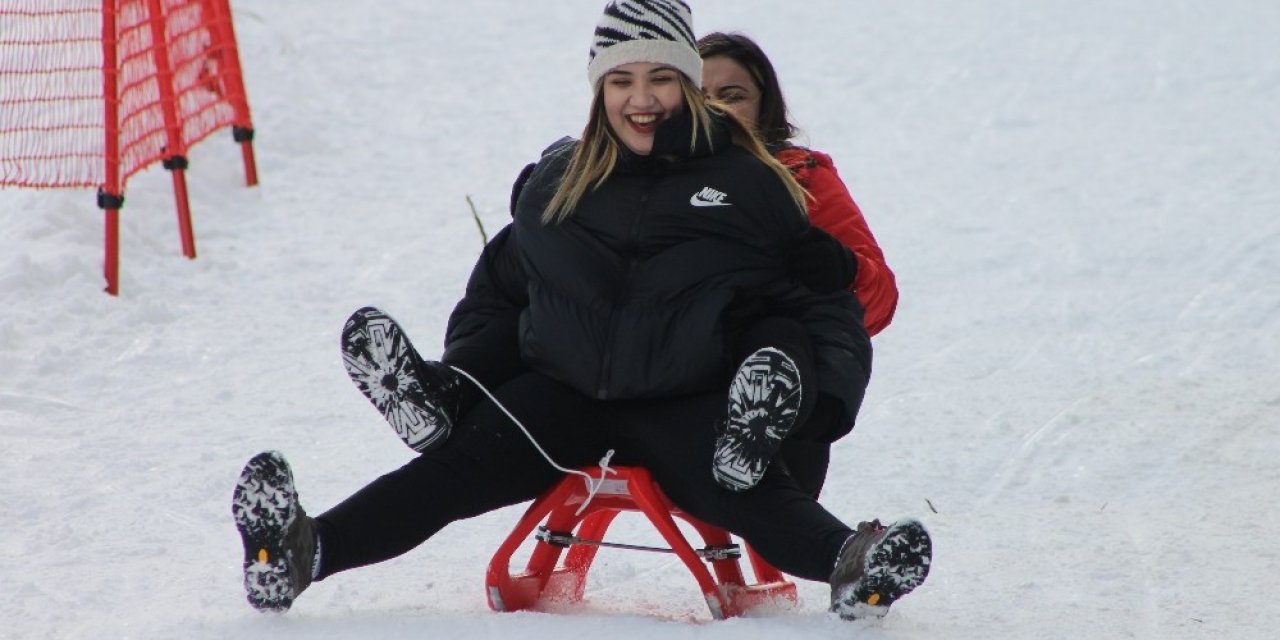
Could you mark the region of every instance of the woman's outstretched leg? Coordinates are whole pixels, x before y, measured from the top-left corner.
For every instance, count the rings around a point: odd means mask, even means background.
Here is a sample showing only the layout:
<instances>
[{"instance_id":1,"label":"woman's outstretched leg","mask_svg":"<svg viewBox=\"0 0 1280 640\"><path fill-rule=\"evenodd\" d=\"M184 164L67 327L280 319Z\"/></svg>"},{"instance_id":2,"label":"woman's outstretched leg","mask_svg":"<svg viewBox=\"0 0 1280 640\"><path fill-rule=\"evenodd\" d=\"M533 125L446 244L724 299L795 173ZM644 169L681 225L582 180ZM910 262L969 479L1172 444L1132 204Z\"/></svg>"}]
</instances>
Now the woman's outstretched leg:
<instances>
[{"instance_id":1,"label":"woman's outstretched leg","mask_svg":"<svg viewBox=\"0 0 1280 640\"><path fill-rule=\"evenodd\" d=\"M788 474L777 466L770 467L755 487L742 491L725 490L706 470L705 461L713 454L715 435L712 426L719 398L707 394L635 410L623 426L639 455L670 499L687 513L741 537L772 564L788 575L829 583L832 587L832 609L845 617L884 615L889 605L921 584L927 575L931 559L931 541L922 524L912 519L901 520L886 527L874 521L851 528L824 508Z\"/></svg>"},{"instance_id":2,"label":"woman's outstretched leg","mask_svg":"<svg viewBox=\"0 0 1280 640\"><path fill-rule=\"evenodd\" d=\"M461 419L446 442L395 471L382 476L325 513L311 519L302 509L289 467L278 453L260 454L244 469L233 498L233 510L245 547L245 583L251 605L261 609L285 610L310 583L341 571L397 557L422 543L449 523L534 498L562 477L495 404L486 400ZM608 447L601 440L599 404L539 374L524 374L502 386L494 395L519 419L558 464L572 468L596 462Z\"/></svg>"}]
</instances>

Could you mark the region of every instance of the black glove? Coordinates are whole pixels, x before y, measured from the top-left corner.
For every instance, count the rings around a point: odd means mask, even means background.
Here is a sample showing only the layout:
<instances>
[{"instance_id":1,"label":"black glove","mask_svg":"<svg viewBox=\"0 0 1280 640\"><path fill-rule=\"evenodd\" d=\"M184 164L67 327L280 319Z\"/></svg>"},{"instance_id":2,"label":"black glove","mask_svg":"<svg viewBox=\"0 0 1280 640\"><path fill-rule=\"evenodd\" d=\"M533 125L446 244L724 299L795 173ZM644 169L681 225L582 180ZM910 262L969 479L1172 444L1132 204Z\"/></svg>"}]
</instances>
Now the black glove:
<instances>
[{"instance_id":1,"label":"black glove","mask_svg":"<svg viewBox=\"0 0 1280 640\"><path fill-rule=\"evenodd\" d=\"M831 235L819 228L811 226L802 236L788 265L789 274L806 287L818 293L828 293L847 289L853 283L857 273L857 262L855 254Z\"/></svg>"}]
</instances>

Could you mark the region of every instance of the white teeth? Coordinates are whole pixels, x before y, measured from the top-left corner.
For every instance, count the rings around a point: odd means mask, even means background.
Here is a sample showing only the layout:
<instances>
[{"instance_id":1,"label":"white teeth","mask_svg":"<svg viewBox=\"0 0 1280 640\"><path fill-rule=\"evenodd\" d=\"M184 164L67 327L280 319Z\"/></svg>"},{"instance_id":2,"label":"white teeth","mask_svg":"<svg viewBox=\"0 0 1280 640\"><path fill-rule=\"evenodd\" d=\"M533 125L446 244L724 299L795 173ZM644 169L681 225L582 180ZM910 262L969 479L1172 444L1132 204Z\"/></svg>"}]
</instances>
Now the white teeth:
<instances>
[{"instance_id":1,"label":"white teeth","mask_svg":"<svg viewBox=\"0 0 1280 640\"><path fill-rule=\"evenodd\" d=\"M634 123L642 125L649 124L657 120L657 115L653 114L634 114L628 117Z\"/></svg>"}]
</instances>

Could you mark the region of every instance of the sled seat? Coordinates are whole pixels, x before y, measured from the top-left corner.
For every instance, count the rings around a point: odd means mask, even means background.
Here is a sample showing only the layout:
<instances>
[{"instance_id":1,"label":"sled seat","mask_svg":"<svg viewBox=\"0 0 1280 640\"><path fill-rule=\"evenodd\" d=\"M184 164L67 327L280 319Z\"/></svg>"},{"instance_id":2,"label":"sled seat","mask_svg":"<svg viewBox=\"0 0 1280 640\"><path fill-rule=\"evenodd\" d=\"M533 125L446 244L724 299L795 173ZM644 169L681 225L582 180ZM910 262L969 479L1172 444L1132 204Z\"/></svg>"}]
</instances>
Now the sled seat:
<instances>
[{"instance_id":1,"label":"sled seat","mask_svg":"<svg viewBox=\"0 0 1280 640\"><path fill-rule=\"evenodd\" d=\"M741 550L725 530L704 523L674 507L643 467L615 467L581 514L576 514L589 494L584 477L568 475L550 490L534 501L491 559L486 576L488 606L495 611L513 611L532 608L544 602L579 602L583 598L587 574L600 546L674 552L694 576L714 619L738 616L755 607L768 603L795 604L796 586L744 543L756 582L746 583L740 563ZM665 549L601 542L610 523L622 511L639 511L646 516L671 548ZM516 573L510 571L511 556L537 527L536 542L524 571ZM702 537L707 547L695 551L677 526L672 516L686 520ZM602 476L600 467L581 469L595 478ZM562 565L556 566L564 549L569 549Z\"/></svg>"}]
</instances>

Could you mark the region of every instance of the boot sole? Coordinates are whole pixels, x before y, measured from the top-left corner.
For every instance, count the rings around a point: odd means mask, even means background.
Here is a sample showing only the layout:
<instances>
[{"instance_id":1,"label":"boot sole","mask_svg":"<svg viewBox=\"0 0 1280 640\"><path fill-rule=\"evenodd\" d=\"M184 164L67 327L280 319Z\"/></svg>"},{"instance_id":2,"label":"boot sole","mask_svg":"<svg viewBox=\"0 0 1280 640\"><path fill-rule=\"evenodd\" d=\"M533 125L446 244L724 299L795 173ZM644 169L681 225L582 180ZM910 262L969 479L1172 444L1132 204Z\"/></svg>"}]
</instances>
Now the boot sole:
<instances>
[{"instance_id":1,"label":"boot sole","mask_svg":"<svg viewBox=\"0 0 1280 640\"><path fill-rule=\"evenodd\" d=\"M932 559L931 538L922 524L912 518L891 524L883 539L868 551L866 557L866 571L862 578L844 588L833 609L844 619L879 618L887 614L892 604L922 584L928 575Z\"/></svg>"},{"instance_id":2,"label":"boot sole","mask_svg":"<svg viewBox=\"0 0 1280 640\"><path fill-rule=\"evenodd\" d=\"M729 397L730 403L726 432L717 439L713 460L713 473L718 485L734 491L744 491L758 485L782 441L794 426L802 398L798 369L786 353L766 347L749 356L738 369L730 385ZM768 455L756 455L760 443L767 443ZM742 424L731 424L735 420Z\"/></svg>"},{"instance_id":3,"label":"boot sole","mask_svg":"<svg viewBox=\"0 0 1280 640\"><path fill-rule=\"evenodd\" d=\"M285 535L297 515L297 496L291 471L283 457L278 452L263 452L251 459L242 470L233 493L232 511L244 548L244 585L248 602L256 609L271 611L285 611L290 608L297 593L297 588L289 571L284 544Z\"/></svg>"},{"instance_id":4,"label":"boot sole","mask_svg":"<svg viewBox=\"0 0 1280 640\"><path fill-rule=\"evenodd\" d=\"M423 389L414 364L420 357L405 333L391 317L375 307L365 307L352 314L344 325L341 341L344 366L356 387L382 415L405 445L418 452L424 452L447 438L449 430L447 420L429 399Z\"/></svg>"}]
</instances>

